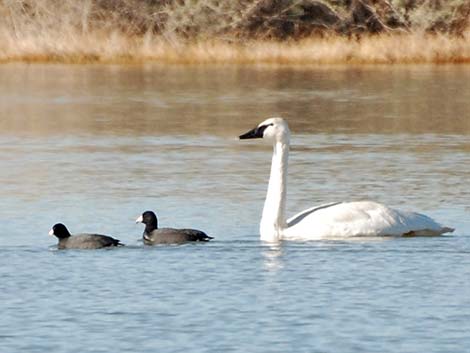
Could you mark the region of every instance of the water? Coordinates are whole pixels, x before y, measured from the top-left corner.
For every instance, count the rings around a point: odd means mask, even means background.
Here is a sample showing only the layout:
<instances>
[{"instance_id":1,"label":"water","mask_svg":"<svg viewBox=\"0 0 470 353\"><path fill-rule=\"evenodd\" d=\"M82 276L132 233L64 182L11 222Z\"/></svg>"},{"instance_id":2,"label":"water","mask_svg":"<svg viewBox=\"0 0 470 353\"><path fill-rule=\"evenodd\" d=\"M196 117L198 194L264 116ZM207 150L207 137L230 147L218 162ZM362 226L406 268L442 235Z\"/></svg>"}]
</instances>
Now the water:
<instances>
[{"instance_id":1,"label":"water","mask_svg":"<svg viewBox=\"0 0 470 353\"><path fill-rule=\"evenodd\" d=\"M470 178L470 66L277 69L266 67L233 67L77 66L12 64L0 66L0 284L0 348L6 352L398 352L470 352L470 216L468 182ZM316 204L341 200L373 199L402 209L421 211L456 229L454 235L436 238L330 240L270 245L258 241L258 224L266 190L271 150L260 141L237 141L237 136L273 114L287 117L293 131L289 174L288 211L290 215ZM133 224L136 217L146 209L156 210L162 225L200 228L216 238L212 243L147 248L139 240L143 226ZM125 248L91 251L56 251L56 240L46 235L51 226L60 220L74 232L94 231L112 235L129 245Z\"/></svg>"}]
</instances>

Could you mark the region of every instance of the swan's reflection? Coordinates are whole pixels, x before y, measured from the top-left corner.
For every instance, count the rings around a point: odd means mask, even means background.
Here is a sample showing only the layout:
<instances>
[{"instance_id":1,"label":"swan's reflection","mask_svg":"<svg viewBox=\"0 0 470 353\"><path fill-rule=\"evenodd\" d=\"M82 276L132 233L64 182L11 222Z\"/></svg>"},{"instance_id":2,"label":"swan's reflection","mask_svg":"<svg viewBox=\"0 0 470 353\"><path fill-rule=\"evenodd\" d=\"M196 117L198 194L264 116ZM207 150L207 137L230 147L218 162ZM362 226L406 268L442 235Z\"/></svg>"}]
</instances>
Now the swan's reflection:
<instances>
[{"instance_id":1,"label":"swan's reflection","mask_svg":"<svg viewBox=\"0 0 470 353\"><path fill-rule=\"evenodd\" d=\"M276 272L284 267L282 255L283 254L282 249L282 245L279 241L278 243L267 244L262 247L262 252L264 263L264 267L269 271Z\"/></svg>"}]
</instances>

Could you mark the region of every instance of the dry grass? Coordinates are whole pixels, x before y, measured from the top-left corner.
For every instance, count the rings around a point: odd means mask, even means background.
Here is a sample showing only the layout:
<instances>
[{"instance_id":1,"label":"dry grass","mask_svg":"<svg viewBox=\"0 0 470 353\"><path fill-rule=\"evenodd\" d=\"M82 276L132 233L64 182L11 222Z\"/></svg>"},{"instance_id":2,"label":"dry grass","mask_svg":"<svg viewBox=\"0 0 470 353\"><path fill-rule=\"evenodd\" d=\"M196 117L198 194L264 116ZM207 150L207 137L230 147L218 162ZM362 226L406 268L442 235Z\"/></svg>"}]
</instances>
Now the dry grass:
<instances>
[{"instance_id":1,"label":"dry grass","mask_svg":"<svg viewBox=\"0 0 470 353\"><path fill-rule=\"evenodd\" d=\"M304 22L300 20L305 12L301 0L241 0L235 1L197 0L2 0L0 6L0 62L21 61L67 62L72 63L107 62L138 62L149 61L184 64L207 64L211 63L301 65L362 63L383 64L406 63L470 63L470 30L467 26L470 6L465 0L450 0L436 10L429 0L393 0L402 22L411 17L407 27L419 22L416 29L393 31L376 35L360 34L341 35L338 31L328 28L315 36L307 35L311 20ZM341 23L333 26L337 29L352 19L342 0L319 0L328 11L336 10ZM445 21L458 24L459 32L438 31L431 34L425 29Z\"/></svg>"},{"instance_id":2,"label":"dry grass","mask_svg":"<svg viewBox=\"0 0 470 353\"><path fill-rule=\"evenodd\" d=\"M128 36L116 31L111 33L86 33L66 37L62 35L50 36L41 39L34 36L13 40L0 34L0 40L3 44L0 48L0 62L19 61L33 62L104 63L137 63L147 61L180 64L264 64L287 65L348 64L388 64L421 63L470 63L470 32L459 38L440 34L403 34L368 36L356 40L340 36L332 36L325 38L313 38L296 41L260 41L238 42L212 41L170 42L159 36L148 35L142 36Z\"/></svg>"}]
</instances>

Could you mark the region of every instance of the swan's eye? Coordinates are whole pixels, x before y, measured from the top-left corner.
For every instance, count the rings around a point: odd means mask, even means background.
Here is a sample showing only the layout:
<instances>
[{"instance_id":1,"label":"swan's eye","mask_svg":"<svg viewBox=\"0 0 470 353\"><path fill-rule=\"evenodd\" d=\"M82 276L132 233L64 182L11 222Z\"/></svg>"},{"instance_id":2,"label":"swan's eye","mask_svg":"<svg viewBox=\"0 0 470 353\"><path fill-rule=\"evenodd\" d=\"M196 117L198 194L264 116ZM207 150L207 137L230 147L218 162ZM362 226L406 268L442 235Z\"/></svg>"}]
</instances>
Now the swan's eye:
<instances>
[{"instance_id":1,"label":"swan's eye","mask_svg":"<svg viewBox=\"0 0 470 353\"><path fill-rule=\"evenodd\" d=\"M260 130L261 136L267 128L271 126L274 126L274 124L272 123L269 124L260 126L261 127L258 127L259 132Z\"/></svg>"},{"instance_id":2,"label":"swan's eye","mask_svg":"<svg viewBox=\"0 0 470 353\"><path fill-rule=\"evenodd\" d=\"M262 138L264 134L264 132L269 126L273 126L275 124L271 123L270 124L259 126L257 129L257 135Z\"/></svg>"},{"instance_id":3,"label":"swan's eye","mask_svg":"<svg viewBox=\"0 0 470 353\"><path fill-rule=\"evenodd\" d=\"M248 139L259 138L263 138L264 131L267 127L272 126L275 124L271 123L270 124L259 126L251 130L244 134L239 136L240 139Z\"/></svg>"}]
</instances>

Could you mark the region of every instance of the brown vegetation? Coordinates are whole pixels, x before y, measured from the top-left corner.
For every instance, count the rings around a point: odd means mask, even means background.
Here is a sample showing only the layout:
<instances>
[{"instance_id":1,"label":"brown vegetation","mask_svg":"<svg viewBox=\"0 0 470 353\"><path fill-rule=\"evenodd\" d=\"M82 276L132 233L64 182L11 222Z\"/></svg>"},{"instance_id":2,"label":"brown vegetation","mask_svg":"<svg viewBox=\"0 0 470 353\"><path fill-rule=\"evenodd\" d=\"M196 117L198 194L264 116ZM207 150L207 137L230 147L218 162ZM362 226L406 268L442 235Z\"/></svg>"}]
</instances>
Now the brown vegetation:
<instances>
[{"instance_id":1,"label":"brown vegetation","mask_svg":"<svg viewBox=\"0 0 470 353\"><path fill-rule=\"evenodd\" d=\"M0 61L22 60L27 61L97 62L135 62L147 60L177 63L262 63L285 64L362 63L419 63L470 62L470 2L466 0L247 0L230 1L211 0L4 0L0 2Z\"/></svg>"}]
</instances>

